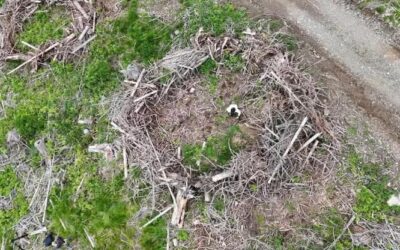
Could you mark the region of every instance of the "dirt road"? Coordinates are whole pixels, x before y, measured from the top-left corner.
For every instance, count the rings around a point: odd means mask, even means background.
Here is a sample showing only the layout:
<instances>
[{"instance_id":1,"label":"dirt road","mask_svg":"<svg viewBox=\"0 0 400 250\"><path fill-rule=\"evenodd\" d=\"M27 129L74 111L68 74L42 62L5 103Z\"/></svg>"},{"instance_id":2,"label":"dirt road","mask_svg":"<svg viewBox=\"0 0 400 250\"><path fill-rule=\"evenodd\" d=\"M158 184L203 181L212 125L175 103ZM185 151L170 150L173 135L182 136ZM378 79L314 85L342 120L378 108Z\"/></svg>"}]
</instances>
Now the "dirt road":
<instances>
[{"instance_id":1,"label":"dirt road","mask_svg":"<svg viewBox=\"0 0 400 250\"><path fill-rule=\"evenodd\" d=\"M277 16L284 19L296 28L299 36L317 48L318 52L327 57L331 64L330 72L337 78L341 86L350 97L370 115L379 118L392 131L391 135L400 139L400 51L391 45L383 32L377 32L358 15L341 4L331 0L234 0L233 2L248 9L253 16ZM346 80L342 77L347 74ZM349 82L349 77L354 80Z\"/></svg>"}]
</instances>

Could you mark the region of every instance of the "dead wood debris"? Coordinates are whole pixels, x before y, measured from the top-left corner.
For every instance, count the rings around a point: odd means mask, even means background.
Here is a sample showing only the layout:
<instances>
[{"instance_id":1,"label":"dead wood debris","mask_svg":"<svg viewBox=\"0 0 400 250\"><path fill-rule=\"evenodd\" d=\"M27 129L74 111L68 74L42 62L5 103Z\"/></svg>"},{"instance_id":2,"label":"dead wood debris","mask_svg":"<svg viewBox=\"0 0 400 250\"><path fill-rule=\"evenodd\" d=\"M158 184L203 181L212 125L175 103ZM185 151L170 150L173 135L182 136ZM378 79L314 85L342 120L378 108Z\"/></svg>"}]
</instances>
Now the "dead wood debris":
<instances>
[{"instance_id":1,"label":"dead wood debris","mask_svg":"<svg viewBox=\"0 0 400 250\"><path fill-rule=\"evenodd\" d=\"M22 27L25 22L29 22L30 19L43 3L43 1L34 1L26 0L20 1L10 0L6 0L0 14L0 34L2 34L0 46L0 67L6 60L21 60L24 62L14 69L7 73L11 74L29 65L31 71L36 71L39 65L54 60L65 61L75 57L83 52L90 42L92 42L96 36L94 33L96 29L96 25L98 16L96 13L96 8L99 3L90 1L48 1L43 4L50 6L54 5L63 7L71 17L72 21L70 25L65 28L65 37L58 41L50 41L37 47L31 45L25 42L23 44L32 50L25 54L16 50L16 38L18 33L22 31Z\"/></svg>"},{"instance_id":2,"label":"dead wood debris","mask_svg":"<svg viewBox=\"0 0 400 250\"><path fill-rule=\"evenodd\" d=\"M208 224L201 223L196 224L196 229L207 231L207 242L215 235L225 235L227 239L215 239L215 245L226 245L227 250L230 245L229 236L243 238L240 244L254 244L263 245L263 243L243 232L240 223L243 206L238 205L245 200L250 203L259 201L264 197L283 189L293 176L307 169L311 171L328 171L335 161L335 155L339 147L338 139L341 129L324 114L325 106L321 99L323 92L316 85L311 77L303 73L293 56L284 52L281 46L273 44L273 39L253 32L241 40L231 37L213 37L200 31L192 40L192 47L173 50L164 58L149 68L144 69L139 65L132 65L125 72L124 90L114 96L110 117L113 125L123 136L125 152L129 166L140 166L145 182L152 184L149 199L153 210L157 207L158 197L167 187L174 201L171 225L182 227L186 207L189 199L182 193L191 186L198 188L208 201L213 200L216 194L229 195L230 203L225 206L230 215L225 214L226 218L214 219L219 217L218 213L210 211L210 218L221 222L221 228L218 223ZM219 61L225 53L240 55L246 61L246 67L242 73L248 84L240 86L238 92L245 100L243 105L249 109L245 114L246 124L257 129L259 136L254 146L243 150L234 156L230 164L222 171L200 176L183 165L179 148L152 135L152 131L157 124L157 111L165 100L174 100L174 88L193 88L193 81L197 68L208 59ZM261 100L265 103L261 108L254 105ZM249 190L252 185L257 187L257 192ZM133 182L128 174L127 182ZM232 216L236 218L233 225ZM197 242L202 245L200 237Z\"/></svg>"},{"instance_id":3,"label":"dead wood debris","mask_svg":"<svg viewBox=\"0 0 400 250\"><path fill-rule=\"evenodd\" d=\"M397 249L396 247L400 246L400 226L389 223L377 223L362 221L352 228L353 233L350 232L350 234L352 241L355 246L365 246L371 249L387 249L388 246L392 246L396 248L393 249Z\"/></svg>"}]
</instances>

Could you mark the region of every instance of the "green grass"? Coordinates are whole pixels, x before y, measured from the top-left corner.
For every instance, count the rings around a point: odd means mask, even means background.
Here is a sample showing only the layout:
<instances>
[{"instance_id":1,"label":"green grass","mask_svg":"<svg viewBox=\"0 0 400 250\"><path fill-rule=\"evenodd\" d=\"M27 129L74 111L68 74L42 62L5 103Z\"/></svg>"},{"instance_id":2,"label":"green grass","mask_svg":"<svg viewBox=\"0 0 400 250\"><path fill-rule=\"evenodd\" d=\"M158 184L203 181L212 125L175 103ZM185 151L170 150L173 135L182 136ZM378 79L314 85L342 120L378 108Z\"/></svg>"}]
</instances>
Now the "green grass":
<instances>
[{"instance_id":1,"label":"green grass","mask_svg":"<svg viewBox=\"0 0 400 250\"><path fill-rule=\"evenodd\" d=\"M342 231L346 224L348 219L339 213L336 209L332 208L325 212L320 215L320 222L313 226L313 231L317 233L323 240L325 246L329 246L339 235ZM335 245L335 249L342 250L349 249L353 246L349 235L346 232L341 238L339 242Z\"/></svg>"},{"instance_id":2,"label":"green grass","mask_svg":"<svg viewBox=\"0 0 400 250\"><path fill-rule=\"evenodd\" d=\"M250 23L247 15L244 10L239 10L231 4L218 4L211 0L182 0L183 5L189 10L188 20L186 24L182 29L181 34L186 41L198 32L201 27L207 32L210 32L217 36L221 35L229 31L233 32L239 35Z\"/></svg>"},{"instance_id":3,"label":"green grass","mask_svg":"<svg viewBox=\"0 0 400 250\"><path fill-rule=\"evenodd\" d=\"M54 188L50 197L52 204L48 210L51 221L51 230L65 237L69 237L80 242L81 246L90 247L90 245L84 232L85 228L96 241L96 246L102 249L118 249L122 247L130 248L134 245L128 241L132 239L136 231L128 227L127 222L137 209L136 205L125 198L127 191L124 189L122 177L118 176L108 183L96 176L90 176L85 179L81 193L76 198L77 179L74 175L76 174L83 178L82 173L87 172L87 168L96 168L88 162L87 165L77 166L73 166L69 169L67 179L68 185L66 189ZM121 241L124 237L127 242Z\"/></svg>"},{"instance_id":4,"label":"green grass","mask_svg":"<svg viewBox=\"0 0 400 250\"><path fill-rule=\"evenodd\" d=\"M349 153L348 162L350 169L357 182L358 188L354 210L357 213L358 217L370 221L381 222L390 221L400 215L400 207L391 207L386 204L391 195L396 193L396 191L388 186L389 180L389 176L383 173L385 166L369 163L365 163L361 157L354 150Z\"/></svg>"},{"instance_id":5,"label":"green grass","mask_svg":"<svg viewBox=\"0 0 400 250\"><path fill-rule=\"evenodd\" d=\"M239 72L246 68L244 67L246 66L245 61L241 56L240 54L236 54L236 55L228 53L227 52L224 56L223 61L225 67L226 67L233 72Z\"/></svg>"},{"instance_id":6,"label":"green grass","mask_svg":"<svg viewBox=\"0 0 400 250\"><path fill-rule=\"evenodd\" d=\"M61 39L64 35L64 29L68 26L71 21L71 19L64 8L56 8L42 8L36 12L31 19L25 23L23 27L23 31L17 36L17 48L23 51L27 51L31 50L20 42L23 41L28 43L34 46L39 46L47 42L51 41L55 41Z\"/></svg>"},{"instance_id":7,"label":"green grass","mask_svg":"<svg viewBox=\"0 0 400 250\"><path fill-rule=\"evenodd\" d=\"M375 6L374 9L376 13L380 16L388 23L393 26L400 26L400 1L396 0L380 0L378 1L373 1ZM365 8L368 4L372 2L372 0L364 0L359 3L359 4L361 8Z\"/></svg>"},{"instance_id":8,"label":"green grass","mask_svg":"<svg viewBox=\"0 0 400 250\"><path fill-rule=\"evenodd\" d=\"M182 229L180 230L178 230L177 235L177 239L180 241L188 241L190 236L189 232L185 231L187 230Z\"/></svg>"},{"instance_id":9,"label":"green grass","mask_svg":"<svg viewBox=\"0 0 400 250\"><path fill-rule=\"evenodd\" d=\"M225 134L209 137L204 148L201 144L184 145L182 150L183 154L183 162L188 165L195 169L199 170L201 172L207 172L213 168L213 164L217 164L222 166L228 163L231 159L234 153L238 151L243 145L238 145L234 143L232 139L236 136L244 137L238 126L231 126ZM200 166L196 165L200 161ZM211 160L212 164L209 162Z\"/></svg>"},{"instance_id":10,"label":"green grass","mask_svg":"<svg viewBox=\"0 0 400 250\"><path fill-rule=\"evenodd\" d=\"M28 210L28 204L22 192L23 184L18 178L16 174L13 169L13 166L8 166L0 172L0 196L8 197L12 197L12 209L8 210L0 210L0 235L4 236L7 242L5 243L10 244L10 240L14 235L12 228L23 216L27 214Z\"/></svg>"},{"instance_id":11,"label":"green grass","mask_svg":"<svg viewBox=\"0 0 400 250\"><path fill-rule=\"evenodd\" d=\"M154 222L143 229L139 241L142 250L163 250L166 248L167 230L167 224L166 220L162 217L161 217ZM154 217L149 217L143 224L149 220Z\"/></svg>"},{"instance_id":12,"label":"green grass","mask_svg":"<svg viewBox=\"0 0 400 250\"><path fill-rule=\"evenodd\" d=\"M283 44L289 52L290 51L296 51L298 48L298 42L293 36L281 33L277 34L276 38L278 42Z\"/></svg>"}]
</instances>

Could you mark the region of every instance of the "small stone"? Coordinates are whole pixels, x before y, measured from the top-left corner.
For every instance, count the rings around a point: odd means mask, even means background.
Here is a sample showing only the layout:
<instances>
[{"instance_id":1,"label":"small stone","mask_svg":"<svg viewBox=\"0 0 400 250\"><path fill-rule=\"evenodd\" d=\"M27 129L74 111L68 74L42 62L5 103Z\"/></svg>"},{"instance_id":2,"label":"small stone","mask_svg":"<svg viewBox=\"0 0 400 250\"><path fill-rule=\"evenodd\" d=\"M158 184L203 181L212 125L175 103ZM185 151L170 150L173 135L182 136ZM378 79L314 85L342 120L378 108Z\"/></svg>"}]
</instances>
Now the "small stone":
<instances>
[{"instance_id":1,"label":"small stone","mask_svg":"<svg viewBox=\"0 0 400 250\"><path fill-rule=\"evenodd\" d=\"M84 135L86 135L90 134L90 130L86 128L86 129L83 130Z\"/></svg>"},{"instance_id":2,"label":"small stone","mask_svg":"<svg viewBox=\"0 0 400 250\"><path fill-rule=\"evenodd\" d=\"M193 94L195 92L195 88L191 88L189 91L189 93Z\"/></svg>"},{"instance_id":3,"label":"small stone","mask_svg":"<svg viewBox=\"0 0 400 250\"><path fill-rule=\"evenodd\" d=\"M44 240L43 243L45 246L46 247L47 247L51 246L54 240L53 234L51 233L49 233Z\"/></svg>"},{"instance_id":4,"label":"small stone","mask_svg":"<svg viewBox=\"0 0 400 250\"><path fill-rule=\"evenodd\" d=\"M65 241L62 237L58 236L55 243L56 243L56 248L58 249L62 247L65 242Z\"/></svg>"},{"instance_id":5,"label":"small stone","mask_svg":"<svg viewBox=\"0 0 400 250\"><path fill-rule=\"evenodd\" d=\"M174 247L178 247L178 240L175 238L174 237L173 242Z\"/></svg>"}]
</instances>

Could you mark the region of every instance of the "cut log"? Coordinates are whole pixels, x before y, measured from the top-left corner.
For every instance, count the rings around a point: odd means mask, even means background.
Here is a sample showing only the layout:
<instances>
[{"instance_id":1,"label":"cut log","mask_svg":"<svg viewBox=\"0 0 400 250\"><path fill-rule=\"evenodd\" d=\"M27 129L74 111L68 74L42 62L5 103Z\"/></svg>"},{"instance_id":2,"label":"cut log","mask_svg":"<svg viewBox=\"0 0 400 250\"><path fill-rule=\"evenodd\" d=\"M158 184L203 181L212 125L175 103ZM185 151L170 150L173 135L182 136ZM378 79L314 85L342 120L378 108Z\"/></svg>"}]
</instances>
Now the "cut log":
<instances>
[{"instance_id":1,"label":"cut log","mask_svg":"<svg viewBox=\"0 0 400 250\"><path fill-rule=\"evenodd\" d=\"M185 212L188 201L193 197L187 189L181 190L183 189L179 189L177 194L176 197L176 205L174 205L174 210L172 215L171 224L171 225L176 226L179 228L182 228L184 223Z\"/></svg>"}]
</instances>

